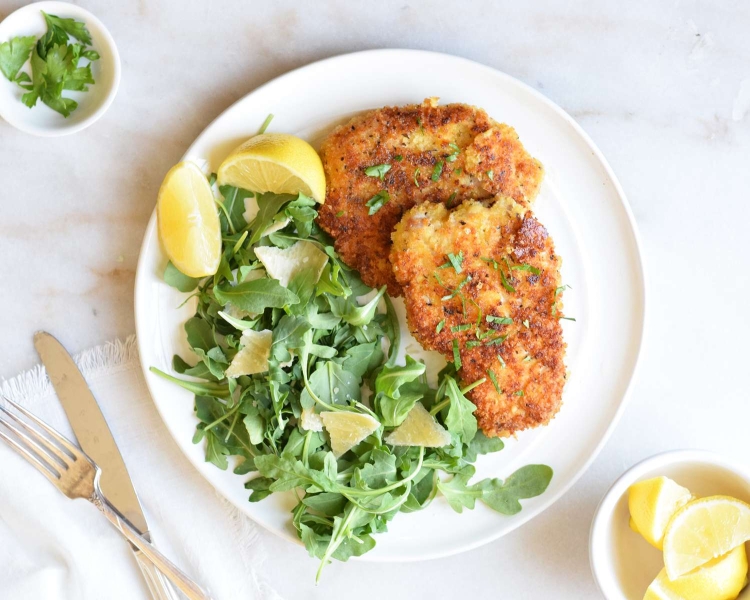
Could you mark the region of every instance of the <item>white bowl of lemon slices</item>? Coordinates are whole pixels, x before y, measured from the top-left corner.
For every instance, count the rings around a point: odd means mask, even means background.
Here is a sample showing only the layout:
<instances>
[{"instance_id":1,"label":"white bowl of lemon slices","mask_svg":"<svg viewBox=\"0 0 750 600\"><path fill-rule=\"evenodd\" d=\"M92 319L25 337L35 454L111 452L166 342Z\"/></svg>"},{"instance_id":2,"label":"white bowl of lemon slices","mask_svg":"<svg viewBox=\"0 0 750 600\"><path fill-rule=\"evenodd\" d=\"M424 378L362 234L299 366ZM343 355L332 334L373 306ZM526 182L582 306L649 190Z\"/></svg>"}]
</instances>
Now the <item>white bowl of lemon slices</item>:
<instances>
[{"instance_id":1,"label":"white bowl of lemon slices","mask_svg":"<svg viewBox=\"0 0 750 600\"><path fill-rule=\"evenodd\" d=\"M750 538L750 470L713 453L693 450L683 450L657 455L634 466L616 481L602 500L595 514L590 535L590 560L594 577L603 595L609 600L724 600L750 598L750 588L746 587L748 568L746 543Z\"/></svg>"}]
</instances>

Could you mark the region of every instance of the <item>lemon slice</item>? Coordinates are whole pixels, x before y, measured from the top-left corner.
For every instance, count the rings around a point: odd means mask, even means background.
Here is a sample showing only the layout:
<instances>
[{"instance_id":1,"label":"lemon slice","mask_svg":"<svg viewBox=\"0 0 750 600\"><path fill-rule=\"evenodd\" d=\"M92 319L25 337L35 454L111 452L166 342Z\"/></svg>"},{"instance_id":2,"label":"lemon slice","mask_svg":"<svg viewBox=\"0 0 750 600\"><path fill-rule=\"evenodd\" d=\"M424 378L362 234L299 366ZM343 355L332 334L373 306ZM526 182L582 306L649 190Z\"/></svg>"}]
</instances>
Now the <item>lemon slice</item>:
<instances>
[{"instance_id":1,"label":"lemon slice","mask_svg":"<svg viewBox=\"0 0 750 600\"><path fill-rule=\"evenodd\" d=\"M391 432L383 441L394 446L408 446L441 447L450 443L451 439L450 433L438 423L434 417L427 411L421 403L417 402L407 415L402 424Z\"/></svg>"},{"instance_id":2,"label":"lemon slice","mask_svg":"<svg viewBox=\"0 0 750 600\"><path fill-rule=\"evenodd\" d=\"M221 257L221 233L219 219L211 188L206 177L196 165L190 162L183 162L172 168L165 177L160 189L157 202L157 218L159 235L166 253L173 265L184 274L196 278L212 275L217 271Z\"/></svg>"},{"instance_id":3,"label":"lemon slice","mask_svg":"<svg viewBox=\"0 0 750 600\"><path fill-rule=\"evenodd\" d=\"M662 569L656 579L652 582L644 596L644 600L731 600L736 599L746 582L748 567L745 545L740 545L722 557L714 559L697 569L672 581L668 578L666 569Z\"/></svg>"},{"instance_id":4,"label":"lemon slice","mask_svg":"<svg viewBox=\"0 0 750 600\"><path fill-rule=\"evenodd\" d=\"M296 194L301 192L322 204L325 199L326 182L322 163L316 151L304 140L288 134L270 133L255 136L235 149L220 166L217 175L219 184L237 187L255 192L263 193L267 192Z\"/></svg>"},{"instance_id":5,"label":"lemon slice","mask_svg":"<svg viewBox=\"0 0 750 600\"><path fill-rule=\"evenodd\" d=\"M370 415L352 412L342 412L326 411L319 415L330 437L332 453L338 458L355 446L380 427L380 423Z\"/></svg>"},{"instance_id":6,"label":"lemon slice","mask_svg":"<svg viewBox=\"0 0 750 600\"><path fill-rule=\"evenodd\" d=\"M692 498L690 491L666 477L661 476L636 483L629 487L629 508L632 521L636 531L640 533L649 543L658 549L662 549L662 542L665 530L670 519L675 512Z\"/></svg>"},{"instance_id":7,"label":"lemon slice","mask_svg":"<svg viewBox=\"0 0 750 600\"><path fill-rule=\"evenodd\" d=\"M726 496L713 496L692 501L677 511L668 524L663 541L665 567L669 578L673 580L714 559L725 554L734 548L750 540L750 505L737 499Z\"/></svg>"}]
</instances>

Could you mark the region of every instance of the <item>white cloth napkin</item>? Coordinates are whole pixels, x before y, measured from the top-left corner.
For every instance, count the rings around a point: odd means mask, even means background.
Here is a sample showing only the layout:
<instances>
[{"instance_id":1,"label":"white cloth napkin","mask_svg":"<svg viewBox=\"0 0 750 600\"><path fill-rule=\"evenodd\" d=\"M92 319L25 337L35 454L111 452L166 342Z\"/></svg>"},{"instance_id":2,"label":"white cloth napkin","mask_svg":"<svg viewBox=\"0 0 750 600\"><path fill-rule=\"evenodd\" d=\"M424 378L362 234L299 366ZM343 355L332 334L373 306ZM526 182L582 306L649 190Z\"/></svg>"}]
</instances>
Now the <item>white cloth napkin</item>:
<instances>
[{"instance_id":1,"label":"white cloth napkin","mask_svg":"<svg viewBox=\"0 0 750 600\"><path fill-rule=\"evenodd\" d=\"M184 457L163 425L150 397L138 365L135 337L122 342L112 342L80 354L76 359L102 409L120 449L143 504L154 542L163 552L219 600L249 599L274 600L281 598L260 576L265 553L262 534L253 522L217 494ZM40 473L0 442L0 600L107 600L149 598L149 594L127 544L92 505L82 500L72 501L64 497ZM73 434L43 368L38 367L0 384L0 393L14 399L67 436Z\"/></svg>"}]
</instances>

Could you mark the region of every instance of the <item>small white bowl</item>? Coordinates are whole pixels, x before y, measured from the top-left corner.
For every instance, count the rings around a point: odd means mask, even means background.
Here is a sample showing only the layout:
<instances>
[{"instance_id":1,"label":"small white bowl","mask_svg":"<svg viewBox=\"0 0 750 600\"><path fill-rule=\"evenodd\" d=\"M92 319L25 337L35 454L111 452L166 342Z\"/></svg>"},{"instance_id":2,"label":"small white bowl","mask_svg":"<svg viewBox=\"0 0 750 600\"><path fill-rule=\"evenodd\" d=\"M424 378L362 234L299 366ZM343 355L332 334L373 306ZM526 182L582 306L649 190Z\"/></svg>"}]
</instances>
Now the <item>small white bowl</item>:
<instances>
[{"instance_id":1,"label":"small white bowl","mask_svg":"<svg viewBox=\"0 0 750 600\"><path fill-rule=\"evenodd\" d=\"M597 508L591 530L589 543L590 563L595 580L606 600L642 600L647 588L663 566L662 554L629 528L628 489L635 482L663 475L688 488L695 496L728 495L750 502L750 469L710 452L694 450L681 450L657 455L637 464L620 477L611 487ZM750 598L750 589L746 588L739 597L743 599Z\"/></svg>"},{"instance_id":2,"label":"small white bowl","mask_svg":"<svg viewBox=\"0 0 750 600\"><path fill-rule=\"evenodd\" d=\"M66 119L39 101L31 110L20 101L24 91L16 84L9 81L0 73L0 117L19 130L42 137L51 137L71 134L82 130L94 123L104 114L113 101L120 83L121 71L120 59L114 40L104 25L88 11L69 3L53 1L45 1L27 5L15 11L0 23L0 44L14 37L33 35L40 38L46 31L46 24L41 11L65 18L72 18L85 23L92 36L92 46L100 55L100 59L92 64L92 72L96 83L90 86L87 92L64 91L63 95L77 101L80 106Z\"/></svg>"}]
</instances>

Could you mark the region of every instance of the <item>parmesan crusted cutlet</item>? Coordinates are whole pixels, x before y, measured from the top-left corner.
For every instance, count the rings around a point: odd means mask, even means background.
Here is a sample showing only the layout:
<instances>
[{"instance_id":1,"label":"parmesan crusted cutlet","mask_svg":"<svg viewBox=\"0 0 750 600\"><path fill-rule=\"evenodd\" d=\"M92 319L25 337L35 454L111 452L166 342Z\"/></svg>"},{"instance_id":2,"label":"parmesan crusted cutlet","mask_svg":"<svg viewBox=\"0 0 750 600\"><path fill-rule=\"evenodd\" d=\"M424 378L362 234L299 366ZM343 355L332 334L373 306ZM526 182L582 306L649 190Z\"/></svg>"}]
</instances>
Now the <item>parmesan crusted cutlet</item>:
<instances>
[{"instance_id":1,"label":"parmesan crusted cutlet","mask_svg":"<svg viewBox=\"0 0 750 600\"><path fill-rule=\"evenodd\" d=\"M564 361L565 345L560 324L562 292L559 272L561 261L545 228L522 203L509 198L498 198L492 207L471 200L451 211L441 204L424 203L409 210L395 228L390 258L397 283L403 288L409 328L424 348L439 351L450 361L454 361L454 343L460 358L459 376L465 386L486 377L484 382L467 394L477 406L476 416L480 427L488 436L505 436L549 422L559 409L566 375Z\"/></svg>"},{"instance_id":2,"label":"parmesan crusted cutlet","mask_svg":"<svg viewBox=\"0 0 750 600\"><path fill-rule=\"evenodd\" d=\"M318 224L335 239L335 248L347 264L359 271L365 283L375 288L387 284L390 296L401 296L401 285L394 276L388 258L391 246L391 232L406 210L425 201L457 205L468 199L487 199L499 194L511 197L522 206L528 207L536 196L543 176L542 165L526 152L513 128L490 119L484 110L463 104L438 105L435 98L421 104L378 109L356 117L333 131L322 145L320 152L327 179L326 203L319 210Z\"/></svg>"}]
</instances>

